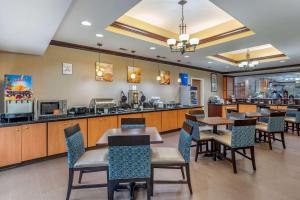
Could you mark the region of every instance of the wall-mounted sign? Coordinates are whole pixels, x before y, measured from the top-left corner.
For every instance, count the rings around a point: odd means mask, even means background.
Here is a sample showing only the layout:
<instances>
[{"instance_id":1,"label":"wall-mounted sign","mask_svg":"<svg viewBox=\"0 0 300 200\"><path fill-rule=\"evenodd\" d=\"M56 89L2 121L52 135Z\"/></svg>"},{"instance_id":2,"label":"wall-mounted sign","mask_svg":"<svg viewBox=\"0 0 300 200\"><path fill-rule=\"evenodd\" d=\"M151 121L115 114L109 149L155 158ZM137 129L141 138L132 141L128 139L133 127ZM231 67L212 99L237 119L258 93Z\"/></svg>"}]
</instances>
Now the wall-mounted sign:
<instances>
[{"instance_id":1,"label":"wall-mounted sign","mask_svg":"<svg viewBox=\"0 0 300 200\"><path fill-rule=\"evenodd\" d=\"M113 64L109 64L105 63L96 62L96 80L99 81L97 80L102 80L112 82L113 80Z\"/></svg>"},{"instance_id":2,"label":"wall-mounted sign","mask_svg":"<svg viewBox=\"0 0 300 200\"><path fill-rule=\"evenodd\" d=\"M72 64L70 63L63 63L62 68L63 75L72 75L73 70L72 69Z\"/></svg>"},{"instance_id":3,"label":"wall-mounted sign","mask_svg":"<svg viewBox=\"0 0 300 200\"><path fill-rule=\"evenodd\" d=\"M179 77L181 81L181 85L186 86L188 85L188 74L186 73L179 73Z\"/></svg>"},{"instance_id":4,"label":"wall-mounted sign","mask_svg":"<svg viewBox=\"0 0 300 200\"><path fill-rule=\"evenodd\" d=\"M31 76L17 75L4 75L4 97L5 101L27 100L32 100L32 78Z\"/></svg>"},{"instance_id":5,"label":"wall-mounted sign","mask_svg":"<svg viewBox=\"0 0 300 200\"><path fill-rule=\"evenodd\" d=\"M211 73L211 92L217 92L218 90L218 83L217 74L213 73Z\"/></svg>"}]
</instances>

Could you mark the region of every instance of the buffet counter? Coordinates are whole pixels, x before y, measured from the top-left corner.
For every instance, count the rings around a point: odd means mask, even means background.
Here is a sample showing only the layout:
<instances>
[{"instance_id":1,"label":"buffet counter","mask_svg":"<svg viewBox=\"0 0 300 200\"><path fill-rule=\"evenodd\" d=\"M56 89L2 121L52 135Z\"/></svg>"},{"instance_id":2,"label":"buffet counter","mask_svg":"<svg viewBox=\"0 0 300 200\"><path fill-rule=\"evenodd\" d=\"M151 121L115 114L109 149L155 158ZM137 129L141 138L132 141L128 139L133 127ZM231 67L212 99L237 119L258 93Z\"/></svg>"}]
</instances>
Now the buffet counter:
<instances>
[{"instance_id":1,"label":"buffet counter","mask_svg":"<svg viewBox=\"0 0 300 200\"><path fill-rule=\"evenodd\" d=\"M201 109L202 107L196 106L198 107L183 107L171 109L146 110L140 111L133 111L109 114L89 114L76 116L74 115L63 116L31 121L11 123L0 123L0 168L5 168L12 165L18 165L30 162L36 159L40 160L51 156L62 154L66 152L66 143L64 133L65 128L76 124L80 124L84 139L84 143L87 148L91 148L95 147L96 142L107 129L120 127L122 117L123 118L135 118L144 117L146 121L146 126L151 127L156 127L161 132L167 132L181 128L182 125L185 120L185 114L191 110Z\"/></svg>"}]
</instances>

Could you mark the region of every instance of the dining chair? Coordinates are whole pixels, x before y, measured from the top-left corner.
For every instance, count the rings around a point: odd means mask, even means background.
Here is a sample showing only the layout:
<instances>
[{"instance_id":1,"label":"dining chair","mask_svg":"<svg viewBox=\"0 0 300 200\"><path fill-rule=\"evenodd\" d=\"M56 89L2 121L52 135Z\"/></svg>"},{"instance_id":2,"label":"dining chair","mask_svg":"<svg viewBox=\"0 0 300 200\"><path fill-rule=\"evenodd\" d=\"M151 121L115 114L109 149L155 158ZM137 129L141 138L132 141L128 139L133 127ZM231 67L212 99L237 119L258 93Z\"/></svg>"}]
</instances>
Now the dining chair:
<instances>
[{"instance_id":1,"label":"dining chair","mask_svg":"<svg viewBox=\"0 0 300 200\"><path fill-rule=\"evenodd\" d=\"M290 128L291 128L292 131L294 134L295 128L298 135L299 137L300 135L300 108L299 108L295 111L289 111L286 113L285 122L285 130L287 133ZM291 123L291 127L290 125Z\"/></svg>"},{"instance_id":2,"label":"dining chair","mask_svg":"<svg viewBox=\"0 0 300 200\"><path fill-rule=\"evenodd\" d=\"M188 113L188 114L196 117L197 118L205 118L205 111L203 110L190 110ZM199 129L204 131L208 130L212 130L212 127L200 122L199 123L198 121Z\"/></svg>"},{"instance_id":3,"label":"dining chair","mask_svg":"<svg viewBox=\"0 0 300 200\"><path fill-rule=\"evenodd\" d=\"M126 129L145 128L145 118L121 118L121 128Z\"/></svg>"},{"instance_id":4,"label":"dining chair","mask_svg":"<svg viewBox=\"0 0 300 200\"><path fill-rule=\"evenodd\" d=\"M227 116L228 119L237 120L245 119L246 117L246 113L242 112L241 113L239 112L232 112L228 115ZM226 125L226 127L228 130L232 130L232 125Z\"/></svg>"},{"instance_id":5,"label":"dining chair","mask_svg":"<svg viewBox=\"0 0 300 200\"><path fill-rule=\"evenodd\" d=\"M188 123L184 122L182 127L180 131L178 146L178 148L160 147L152 147L151 181L151 193L153 196L153 183L160 184L188 184L190 194L192 194L192 188L190 174L190 146L191 146L193 126L189 125ZM183 166L186 170L186 180L173 181L169 180L154 180L154 169L179 169Z\"/></svg>"},{"instance_id":6,"label":"dining chair","mask_svg":"<svg viewBox=\"0 0 300 200\"><path fill-rule=\"evenodd\" d=\"M284 124L285 112L272 112L269 117L268 119L268 123L260 123L256 125L256 131L260 134L258 135L262 135L262 133L265 138L268 138L269 147L272 151L272 138L274 142L275 141L281 141L284 149L286 148L284 134L284 128L285 130ZM276 138L275 135L275 134L279 134L281 135L281 139ZM260 137L259 140L260 141L261 141Z\"/></svg>"},{"instance_id":7,"label":"dining chair","mask_svg":"<svg viewBox=\"0 0 300 200\"><path fill-rule=\"evenodd\" d=\"M99 149L95 150L85 151L84 143L82 133L79 124L74 125L65 129L64 130L66 140L67 152L67 157L69 172L68 185L66 199L67 200L70 198L72 188L73 189L95 188L102 187L107 187L107 184L97 184L73 185L73 179L75 171L79 171L82 179L82 172L90 172L107 171L108 164L107 157L107 149Z\"/></svg>"},{"instance_id":8,"label":"dining chair","mask_svg":"<svg viewBox=\"0 0 300 200\"><path fill-rule=\"evenodd\" d=\"M195 147L196 146L196 149L195 162L197 162L199 153L200 154L207 153L211 153L211 150L209 150L209 143L210 141L212 147L213 137L213 133L210 131L204 130L200 130L199 127L199 123L196 116L190 114L186 114L185 116L186 120L186 123L193 127L193 130L191 135L192 139L196 144L196 145L191 145L191 147ZM204 152L202 147L205 145L206 148Z\"/></svg>"},{"instance_id":9,"label":"dining chair","mask_svg":"<svg viewBox=\"0 0 300 200\"><path fill-rule=\"evenodd\" d=\"M108 161L109 159L108 168L108 199L113 200L114 196L114 191L117 186L121 183L129 183L134 184L134 182L146 182L147 194L147 199L149 200L151 195L151 187L150 183L151 171L151 159L150 136L148 135L138 135L134 136L108 136ZM131 187L131 196L135 197L134 196L134 187Z\"/></svg>"},{"instance_id":10,"label":"dining chair","mask_svg":"<svg viewBox=\"0 0 300 200\"><path fill-rule=\"evenodd\" d=\"M255 155L254 151L255 141L255 137L256 119L246 119L242 120L235 120L231 131L229 131L229 130L221 135L215 135L214 137L216 144L216 152L218 152L221 157L220 150L219 146L223 145L225 150L230 150L231 152L231 159L230 159L226 157L226 153L222 155L226 158L226 159L232 162L233 168L234 173L237 173L237 171L235 153L237 153L243 156L252 161L253 170L256 170ZM245 150L250 149L251 155L251 157L248 156L245 151ZM216 160L217 153L214 153L214 160ZM243 149L243 152L238 151Z\"/></svg>"}]
</instances>

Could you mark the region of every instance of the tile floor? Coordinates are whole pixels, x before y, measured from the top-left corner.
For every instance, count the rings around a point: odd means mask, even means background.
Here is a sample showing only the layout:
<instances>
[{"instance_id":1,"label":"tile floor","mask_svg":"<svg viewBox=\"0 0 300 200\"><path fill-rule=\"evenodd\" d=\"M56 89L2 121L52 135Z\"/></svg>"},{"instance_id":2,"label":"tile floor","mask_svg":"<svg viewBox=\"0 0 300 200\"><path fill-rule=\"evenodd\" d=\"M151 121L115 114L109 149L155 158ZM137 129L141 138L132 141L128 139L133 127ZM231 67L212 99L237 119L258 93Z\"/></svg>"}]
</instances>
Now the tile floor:
<instances>
[{"instance_id":1,"label":"tile floor","mask_svg":"<svg viewBox=\"0 0 300 200\"><path fill-rule=\"evenodd\" d=\"M227 161L218 161L214 162L211 158L205 158L201 157L196 164L193 160L191 164L192 183L194 194L190 195L186 185L154 185L154 200L186 200L190 199L197 200L263 200L267 199L278 200L300 200L300 137L288 133L286 136L287 149L283 151L281 143L276 142L272 151L270 151L267 144L257 144L256 149L257 172L253 172L251 162L246 159L238 159L238 174L233 174L231 164ZM65 199L67 183L67 167L65 158L59 158L0 172L0 200L61 200ZM96 189L72 190L71 199L76 200L107 200L106 188ZM156 170L155 176L164 179L180 179L181 175L179 170ZM105 182L106 173L100 173L86 174L82 180L87 183ZM178 132L163 135L165 143L160 145L167 146L177 146ZM128 199L128 192L117 192L115 195L115 200ZM137 194L137 199L146 199L146 191L139 191ZM194 157L194 151L191 156Z\"/></svg>"}]
</instances>

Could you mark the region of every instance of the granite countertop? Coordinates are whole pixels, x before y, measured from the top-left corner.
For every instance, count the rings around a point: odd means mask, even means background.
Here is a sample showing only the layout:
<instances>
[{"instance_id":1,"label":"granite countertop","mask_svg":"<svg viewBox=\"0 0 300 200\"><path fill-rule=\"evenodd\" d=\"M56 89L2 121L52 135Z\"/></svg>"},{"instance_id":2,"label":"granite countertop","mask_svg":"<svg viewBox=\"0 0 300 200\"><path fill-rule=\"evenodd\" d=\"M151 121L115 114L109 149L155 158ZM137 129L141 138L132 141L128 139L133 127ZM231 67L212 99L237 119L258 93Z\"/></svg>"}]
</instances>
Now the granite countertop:
<instances>
[{"instance_id":1,"label":"granite countertop","mask_svg":"<svg viewBox=\"0 0 300 200\"><path fill-rule=\"evenodd\" d=\"M22 125L38 123L50 122L67 120L78 119L90 118L97 117L111 116L129 114L139 113L152 112L166 111L173 110L187 109L196 108L200 108L204 106L183 106L181 107L172 108L154 109L134 110L123 111L118 113L98 114L90 113L79 115L69 115L57 116L53 116L41 119L35 120L26 121L14 122L0 122L0 127L6 127Z\"/></svg>"}]
</instances>

